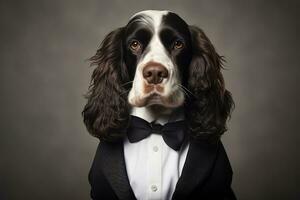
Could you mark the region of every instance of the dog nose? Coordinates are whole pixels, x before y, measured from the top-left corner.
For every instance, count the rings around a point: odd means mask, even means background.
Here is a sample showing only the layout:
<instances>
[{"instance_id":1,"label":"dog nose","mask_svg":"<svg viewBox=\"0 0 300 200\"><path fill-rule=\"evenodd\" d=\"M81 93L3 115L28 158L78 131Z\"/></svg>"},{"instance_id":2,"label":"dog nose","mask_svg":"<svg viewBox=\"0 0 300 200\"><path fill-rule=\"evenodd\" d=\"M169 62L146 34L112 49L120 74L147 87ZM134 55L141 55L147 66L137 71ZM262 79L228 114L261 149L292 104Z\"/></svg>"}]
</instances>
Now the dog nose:
<instances>
[{"instance_id":1,"label":"dog nose","mask_svg":"<svg viewBox=\"0 0 300 200\"><path fill-rule=\"evenodd\" d=\"M164 78L167 78L168 76L168 72L166 68L162 65L147 65L143 70L143 76L149 84L158 84L162 82Z\"/></svg>"}]
</instances>

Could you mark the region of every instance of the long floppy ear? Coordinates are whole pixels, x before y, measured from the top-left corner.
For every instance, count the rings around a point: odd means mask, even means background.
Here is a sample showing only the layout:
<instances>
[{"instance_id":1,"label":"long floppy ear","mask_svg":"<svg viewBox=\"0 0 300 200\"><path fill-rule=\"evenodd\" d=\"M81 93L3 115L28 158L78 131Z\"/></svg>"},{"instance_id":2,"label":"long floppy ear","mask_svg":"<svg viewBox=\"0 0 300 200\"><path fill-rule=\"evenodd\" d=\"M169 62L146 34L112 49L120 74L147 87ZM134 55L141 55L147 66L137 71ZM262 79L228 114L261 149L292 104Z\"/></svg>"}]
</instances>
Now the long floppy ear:
<instances>
[{"instance_id":1,"label":"long floppy ear","mask_svg":"<svg viewBox=\"0 0 300 200\"><path fill-rule=\"evenodd\" d=\"M127 70L122 57L122 42L123 28L119 28L108 34L105 38L94 56L90 58L91 64L96 66L92 74L89 90L86 96L88 100L82 113L86 127L90 134L101 139L112 141L118 138L122 138L123 134L122 129L126 129L129 118L129 108L127 100L126 90L121 86L128 78Z\"/></svg>"},{"instance_id":2,"label":"long floppy ear","mask_svg":"<svg viewBox=\"0 0 300 200\"><path fill-rule=\"evenodd\" d=\"M192 40L193 55L188 74L187 86L194 96L188 99L188 103L186 105L186 115L188 119L191 135L197 138L219 139L220 136L227 130L226 125L227 118L229 117L234 106L234 103L230 92L225 89L224 80L221 73L223 57L218 55L209 39L200 28L193 26L189 26Z\"/></svg>"}]
</instances>

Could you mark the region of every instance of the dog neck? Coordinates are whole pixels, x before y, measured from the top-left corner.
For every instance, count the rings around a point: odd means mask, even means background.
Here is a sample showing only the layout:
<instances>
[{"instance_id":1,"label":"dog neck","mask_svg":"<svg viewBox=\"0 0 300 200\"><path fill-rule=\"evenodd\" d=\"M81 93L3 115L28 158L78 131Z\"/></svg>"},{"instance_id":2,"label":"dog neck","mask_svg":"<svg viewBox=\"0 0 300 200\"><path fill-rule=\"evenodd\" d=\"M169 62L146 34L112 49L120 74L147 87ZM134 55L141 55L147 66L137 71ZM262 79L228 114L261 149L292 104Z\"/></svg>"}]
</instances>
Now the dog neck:
<instances>
[{"instance_id":1,"label":"dog neck","mask_svg":"<svg viewBox=\"0 0 300 200\"><path fill-rule=\"evenodd\" d=\"M185 119L183 107L182 106L177 108L168 108L158 105L151 105L153 106L141 107L132 107L131 110L130 114L141 118L145 120L150 123L151 122L155 121L155 122L163 125L169 122L181 120Z\"/></svg>"}]
</instances>

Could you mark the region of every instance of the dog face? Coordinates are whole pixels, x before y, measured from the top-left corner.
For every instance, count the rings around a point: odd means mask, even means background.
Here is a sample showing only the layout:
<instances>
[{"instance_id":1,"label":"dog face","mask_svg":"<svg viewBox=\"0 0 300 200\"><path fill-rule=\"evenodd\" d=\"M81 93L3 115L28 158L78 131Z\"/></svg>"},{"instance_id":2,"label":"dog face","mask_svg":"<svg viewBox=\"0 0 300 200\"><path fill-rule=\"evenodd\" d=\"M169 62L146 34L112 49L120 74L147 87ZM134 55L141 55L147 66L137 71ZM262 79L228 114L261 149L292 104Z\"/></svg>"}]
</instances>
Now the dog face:
<instances>
[{"instance_id":1,"label":"dog face","mask_svg":"<svg viewBox=\"0 0 300 200\"><path fill-rule=\"evenodd\" d=\"M91 83L87 96L88 101L82 113L86 127L91 134L101 139L111 139L122 138L125 134L122 130L129 125L130 117L130 110L133 106L138 107L157 105L170 108L177 107L183 105L188 128L191 135L197 138L210 137L217 138L226 131L226 121L231 112L234 105L230 92L226 89L221 71L223 58L219 56L211 42L202 30L195 26L190 26L176 14L168 11L158 11L150 10L140 12L131 17L127 25L111 32L105 37L95 55L90 58L91 64L96 66L91 77Z\"/></svg>"},{"instance_id":2,"label":"dog face","mask_svg":"<svg viewBox=\"0 0 300 200\"><path fill-rule=\"evenodd\" d=\"M188 26L178 15L167 11L144 11L134 15L130 20L125 29L123 48L124 50L124 60L129 72L130 78L133 82L128 97L128 102L133 106L141 107L156 104L160 104L166 107L176 107L182 105L185 98L182 90L184 78L191 59L192 51L190 34Z\"/></svg>"}]
</instances>

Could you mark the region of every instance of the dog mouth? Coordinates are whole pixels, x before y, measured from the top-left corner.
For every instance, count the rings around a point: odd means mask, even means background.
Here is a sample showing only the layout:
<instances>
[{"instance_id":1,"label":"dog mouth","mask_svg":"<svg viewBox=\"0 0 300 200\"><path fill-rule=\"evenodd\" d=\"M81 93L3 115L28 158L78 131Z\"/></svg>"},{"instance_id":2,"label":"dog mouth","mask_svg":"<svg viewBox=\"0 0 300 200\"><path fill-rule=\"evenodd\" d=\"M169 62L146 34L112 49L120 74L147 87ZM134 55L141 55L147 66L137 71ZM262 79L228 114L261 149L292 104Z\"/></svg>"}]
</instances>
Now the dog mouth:
<instances>
[{"instance_id":1,"label":"dog mouth","mask_svg":"<svg viewBox=\"0 0 300 200\"><path fill-rule=\"evenodd\" d=\"M157 104L161 105L164 104L165 100L166 97L163 96L164 88L162 85L148 84L144 84L144 95L140 97L140 100L143 105L144 103L144 106L156 105Z\"/></svg>"},{"instance_id":2,"label":"dog mouth","mask_svg":"<svg viewBox=\"0 0 300 200\"><path fill-rule=\"evenodd\" d=\"M133 99L135 99L132 103L133 106L141 107L145 106L156 105L163 105L165 101L165 97L164 97L158 92L154 90L144 95L140 96L137 96Z\"/></svg>"},{"instance_id":3,"label":"dog mouth","mask_svg":"<svg viewBox=\"0 0 300 200\"><path fill-rule=\"evenodd\" d=\"M131 103L133 106L140 107L156 105L160 105L164 107L177 107L181 105L182 105L183 101L179 96L178 92L175 92L170 95L166 96L164 96L159 92L155 90L154 90L144 95L146 96L140 96L135 98L134 102Z\"/></svg>"},{"instance_id":4,"label":"dog mouth","mask_svg":"<svg viewBox=\"0 0 300 200\"><path fill-rule=\"evenodd\" d=\"M129 95L128 101L131 106L136 107L145 107L149 106L156 105L168 108L175 108L180 106L184 103L185 99L185 95L182 90L174 85L168 87L164 83L160 84L148 84L144 82L141 92L136 92L134 87L131 91Z\"/></svg>"},{"instance_id":5,"label":"dog mouth","mask_svg":"<svg viewBox=\"0 0 300 200\"><path fill-rule=\"evenodd\" d=\"M159 84L158 85L152 84L145 84L145 82L143 87L144 89L143 93L147 95L160 94L164 93L165 87L163 85Z\"/></svg>"},{"instance_id":6,"label":"dog mouth","mask_svg":"<svg viewBox=\"0 0 300 200\"><path fill-rule=\"evenodd\" d=\"M147 101L146 104L147 106L152 105L159 104L163 104L164 99L163 98L159 93L155 92L154 92L148 96L146 100Z\"/></svg>"}]
</instances>

